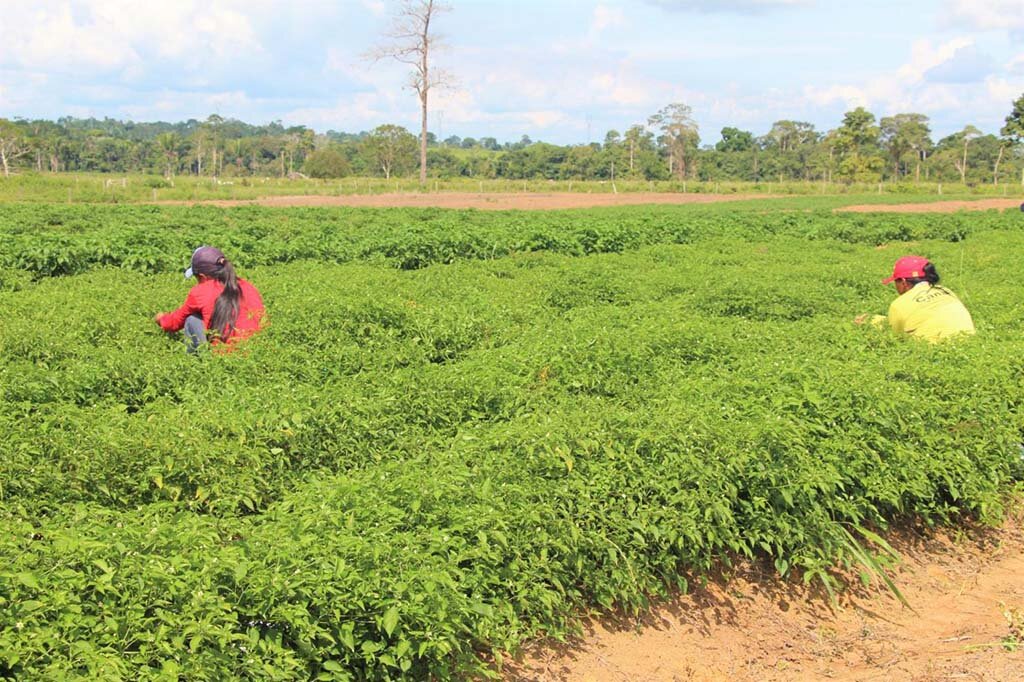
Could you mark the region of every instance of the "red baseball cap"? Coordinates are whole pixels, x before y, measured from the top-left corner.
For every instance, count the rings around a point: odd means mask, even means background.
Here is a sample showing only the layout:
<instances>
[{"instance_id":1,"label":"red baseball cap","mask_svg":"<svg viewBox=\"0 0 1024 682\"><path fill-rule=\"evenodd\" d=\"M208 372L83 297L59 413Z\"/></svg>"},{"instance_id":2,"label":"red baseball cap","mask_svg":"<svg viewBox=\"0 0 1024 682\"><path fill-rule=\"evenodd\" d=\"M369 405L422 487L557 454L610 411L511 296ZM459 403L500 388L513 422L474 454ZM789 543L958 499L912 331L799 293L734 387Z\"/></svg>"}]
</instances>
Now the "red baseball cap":
<instances>
[{"instance_id":1,"label":"red baseball cap","mask_svg":"<svg viewBox=\"0 0 1024 682\"><path fill-rule=\"evenodd\" d=\"M906 279L923 278L925 275L924 268L930 263L927 258L916 256L905 256L897 260L894 267L892 276L882 280L882 284L889 284L898 279Z\"/></svg>"}]
</instances>

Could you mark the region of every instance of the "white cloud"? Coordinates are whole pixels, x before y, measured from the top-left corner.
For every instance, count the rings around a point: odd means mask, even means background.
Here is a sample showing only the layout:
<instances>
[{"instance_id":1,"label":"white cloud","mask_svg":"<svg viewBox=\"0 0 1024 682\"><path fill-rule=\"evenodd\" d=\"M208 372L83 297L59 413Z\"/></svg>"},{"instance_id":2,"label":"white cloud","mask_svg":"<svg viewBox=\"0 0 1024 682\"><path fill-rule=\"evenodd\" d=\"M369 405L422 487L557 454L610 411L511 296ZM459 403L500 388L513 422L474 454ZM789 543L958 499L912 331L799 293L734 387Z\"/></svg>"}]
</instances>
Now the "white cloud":
<instances>
[{"instance_id":1,"label":"white cloud","mask_svg":"<svg viewBox=\"0 0 1024 682\"><path fill-rule=\"evenodd\" d=\"M589 81L589 90L596 101L609 103L621 107L653 106L659 101L655 93L666 88L668 84L658 83L644 79L638 75L621 71L617 73L603 72L594 74Z\"/></svg>"},{"instance_id":2,"label":"white cloud","mask_svg":"<svg viewBox=\"0 0 1024 682\"><path fill-rule=\"evenodd\" d=\"M599 34L607 29L622 25L625 21L625 17L621 8L607 6L603 4L599 4L594 10L591 25L591 32L594 34Z\"/></svg>"},{"instance_id":3,"label":"white cloud","mask_svg":"<svg viewBox=\"0 0 1024 682\"><path fill-rule=\"evenodd\" d=\"M912 45L910 59L893 71L876 77L859 84L835 84L823 87L809 86L804 88L803 96L818 107L841 102L849 108L862 107L880 107L886 111L894 113L912 110L946 109L963 101L945 83L927 83L927 75L950 63L960 54L974 47L974 39L966 37L959 37L937 45L928 40L919 40Z\"/></svg>"},{"instance_id":4,"label":"white cloud","mask_svg":"<svg viewBox=\"0 0 1024 682\"><path fill-rule=\"evenodd\" d=\"M966 28L987 31L1017 31L1024 30L1024 0L948 0L945 9L944 23L962 30Z\"/></svg>"},{"instance_id":5,"label":"white cloud","mask_svg":"<svg viewBox=\"0 0 1024 682\"><path fill-rule=\"evenodd\" d=\"M240 91L202 92L171 90L164 90L152 96L148 101L120 106L120 115L126 116L134 120L185 120L189 118L205 119L211 112L230 118L237 118L255 123L252 113L262 109L263 103Z\"/></svg>"},{"instance_id":6,"label":"white cloud","mask_svg":"<svg viewBox=\"0 0 1024 682\"><path fill-rule=\"evenodd\" d=\"M341 77L349 81L371 89L402 89L406 86L408 67L387 59L372 62L356 54L333 47L327 47L323 70L324 74L329 77Z\"/></svg>"},{"instance_id":7,"label":"white cloud","mask_svg":"<svg viewBox=\"0 0 1024 682\"><path fill-rule=\"evenodd\" d=\"M760 13L772 10L814 6L815 0L645 0L650 4L671 11L692 11L704 13Z\"/></svg>"},{"instance_id":8,"label":"white cloud","mask_svg":"<svg viewBox=\"0 0 1024 682\"><path fill-rule=\"evenodd\" d=\"M804 87L803 97L813 108L841 104L848 109L863 105L879 117L904 112L920 112L932 117L940 128L962 127L967 122L991 129L998 126L1014 98L1024 91L1024 73L990 73L996 67L993 61L982 53L976 53L974 38L961 37L937 44L925 39L914 44L908 61L893 71L859 83L838 84L822 87Z\"/></svg>"},{"instance_id":9,"label":"white cloud","mask_svg":"<svg viewBox=\"0 0 1024 682\"><path fill-rule=\"evenodd\" d=\"M1009 62L1007 62L1004 68L1006 72L1013 74L1024 74L1024 52L1012 58Z\"/></svg>"},{"instance_id":10,"label":"white cloud","mask_svg":"<svg viewBox=\"0 0 1024 682\"><path fill-rule=\"evenodd\" d=\"M914 84L920 82L927 72L952 60L960 51L973 46L975 42L973 38L965 37L958 37L934 47L930 40L918 40L912 45L910 61L900 67L897 71L898 80L905 84Z\"/></svg>"},{"instance_id":11,"label":"white cloud","mask_svg":"<svg viewBox=\"0 0 1024 682\"><path fill-rule=\"evenodd\" d=\"M400 107L393 95L388 95L376 92L365 92L337 101L334 105L324 106L300 107L287 112L283 117L285 121L296 124L306 125L319 129L331 129L348 131L365 130L387 123L413 125L415 110L411 98Z\"/></svg>"},{"instance_id":12,"label":"white cloud","mask_svg":"<svg viewBox=\"0 0 1024 682\"><path fill-rule=\"evenodd\" d=\"M981 51L974 44L958 49L950 59L939 65L928 70L925 74L926 79L930 81L954 83L974 83L982 80L993 71L995 64L994 60L986 53Z\"/></svg>"},{"instance_id":13,"label":"white cloud","mask_svg":"<svg viewBox=\"0 0 1024 682\"><path fill-rule=\"evenodd\" d=\"M368 11L377 16L383 16L386 12L387 8L386 3L382 0L361 0L361 5Z\"/></svg>"},{"instance_id":14,"label":"white cloud","mask_svg":"<svg viewBox=\"0 0 1024 682\"><path fill-rule=\"evenodd\" d=\"M865 88L851 85L834 85L826 87L806 86L803 91L804 98L816 105L825 106L839 102L850 108L869 105L869 98Z\"/></svg>"},{"instance_id":15,"label":"white cloud","mask_svg":"<svg viewBox=\"0 0 1024 682\"><path fill-rule=\"evenodd\" d=\"M85 25L75 19L71 5L67 4L48 8L44 5L35 7L30 13L28 7L16 7L9 10L7 18L13 23L22 26L22 30L9 34L6 39L10 47L6 54L5 62L31 68L116 69L137 61L141 58L126 41L112 40L111 31L99 30L95 26Z\"/></svg>"},{"instance_id":16,"label":"white cloud","mask_svg":"<svg viewBox=\"0 0 1024 682\"><path fill-rule=\"evenodd\" d=\"M536 111L530 111L522 112L523 118L531 125L535 128L546 129L564 121L568 118L564 112L551 110L538 110Z\"/></svg>"},{"instance_id":17,"label":"white cloud","mask_svg":"<svg viewBox=\"0 0 1024 682\"><path fill-rule=\"evenodd\" d=\"M130 78L144 68L146 57L181 60L192 67L251 55L263 51L250 18L272 7L260 0L249 3L236 0L205 2L198 0L176 0L172 2L141 3L130 0L39 0L32 3L10 3L4 10L6 22L21 28L6 35L7 47L0 56L0 63L31 68L43 68L65 73L125 72Z\"/></svg>"},{"instance_id":18,"label":"white cloud","mask_svg":"<svg viewBox=\"0 0 1024 682\"><path fill-rule=\"evenodd\" d=\"M986 79L985 84L988 93L992 100L1005 103L1007 112L1008 112L1014 100L1024 94L1024 77L1019 77L1014 80L1001 77L991 76Z\"/></svg>"}]
</instances>

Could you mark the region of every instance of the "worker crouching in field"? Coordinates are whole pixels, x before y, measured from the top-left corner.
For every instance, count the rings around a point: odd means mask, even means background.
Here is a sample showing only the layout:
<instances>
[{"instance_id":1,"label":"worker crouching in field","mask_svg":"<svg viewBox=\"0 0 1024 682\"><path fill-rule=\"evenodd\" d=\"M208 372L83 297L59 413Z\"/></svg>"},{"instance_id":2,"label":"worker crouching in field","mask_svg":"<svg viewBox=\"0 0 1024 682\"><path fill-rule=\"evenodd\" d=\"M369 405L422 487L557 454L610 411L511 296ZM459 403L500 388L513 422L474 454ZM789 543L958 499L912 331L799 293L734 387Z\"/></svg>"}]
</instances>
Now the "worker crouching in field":
<instances>
[{"instance_id":1,"label":"worker crouching in field","mask_svg":"<svg viewBox=\"0 0 1024 682\"><path fill-rule=\"evenodd\" d=\"M961 334L973 334L975 330L971 315L954 293L939 284L939 276L934 265L925 258L916 256L905 256L896 261L892 275L881 283L886 284L894 283L899 296L890 304L887 317L878 315L870 316L870 322L879 326L887 322L895 332L935 342ZM869 321L869 314L856 317L855 322L859 324Z\"/></svg>"},{"instance_id":2,"label":"worker crouching in field","mask_svg":"<svg viewBox=\"0 0 1024 682\"><path fill-rule=\"evenodd\" d=\"M173 312L157 314L154 319L167 333L183 330L188 352L192 353L209 340L213 344L232 344L250 336L261 328L265 309L260 294L253 285L237 276L232 265L220 250L209 246L201 246L193 252L190 266L185 272L185 278L196 277L197 283L191 288L183 305Z\"/></svg>"}]
</instances>

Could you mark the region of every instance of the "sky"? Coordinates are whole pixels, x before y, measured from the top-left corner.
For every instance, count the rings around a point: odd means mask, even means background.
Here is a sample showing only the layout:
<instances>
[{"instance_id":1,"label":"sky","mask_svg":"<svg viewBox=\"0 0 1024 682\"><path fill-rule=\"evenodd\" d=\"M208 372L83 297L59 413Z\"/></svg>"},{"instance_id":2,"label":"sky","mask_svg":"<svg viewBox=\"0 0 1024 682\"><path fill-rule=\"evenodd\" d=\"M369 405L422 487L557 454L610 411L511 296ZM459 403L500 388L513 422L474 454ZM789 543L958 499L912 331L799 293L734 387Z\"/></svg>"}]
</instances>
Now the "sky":
<instances>
[{"instance_id":1,"label":"sky","mask_svg":"<svg viewBox=\"0 0 1024 682\"><path fill-rule=\"evenodd\" d=\"M517 140L523 135L560 145L602 141L607 130L623 131L673 102L691 105L704 144L716 142L724 125L763 134L779 119L807 121L824 131L838 126L845 112L862 105L879 117L911 111L928 115L935 140L971 124L988 133L997 133L1016 98L1024 94L1024 0L447 0L451 10L438 15L435 26L444 43L435 62L452 76L452 86L432 93L429 128L442 139L451 135ZM0 118L108 117L138 121L204 119L213 113L254 123L281 122L326 131L360 132L388 122L419 130L418 100L407 86L408 68L390 61L370 62L364 55L384 41L398 0L72 0L0 0Z\"/></svg>"}]
</instances>

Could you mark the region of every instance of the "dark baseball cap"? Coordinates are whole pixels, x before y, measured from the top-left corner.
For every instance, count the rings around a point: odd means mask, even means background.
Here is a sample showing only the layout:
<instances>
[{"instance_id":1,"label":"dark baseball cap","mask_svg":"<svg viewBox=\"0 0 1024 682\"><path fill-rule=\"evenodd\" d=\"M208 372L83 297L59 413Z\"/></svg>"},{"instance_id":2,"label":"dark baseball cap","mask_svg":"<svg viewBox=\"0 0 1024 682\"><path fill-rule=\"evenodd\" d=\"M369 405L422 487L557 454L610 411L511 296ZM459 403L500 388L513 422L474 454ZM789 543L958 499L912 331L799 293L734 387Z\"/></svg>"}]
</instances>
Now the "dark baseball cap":
<instances>
[{"instance_id":1,"label":"dark baseball cap","mask_svg":"<svg viewBox=\"0 0 1024 682\"><path fill-rule=\"evenodd\" d=\"M210 246L201 246L193 252L191 259L190 266L185 272L184 275L186 279L192 277L196 274L203 274L210 275L214 274L217 270L226 260L225 255L217 248Z\"/></svg>"}]
</instances>

